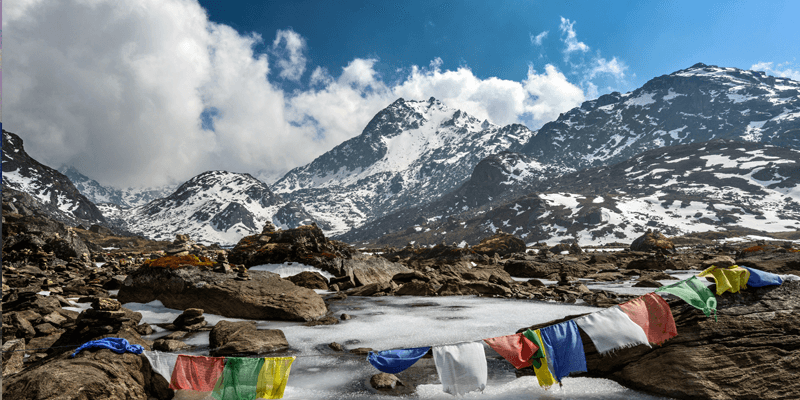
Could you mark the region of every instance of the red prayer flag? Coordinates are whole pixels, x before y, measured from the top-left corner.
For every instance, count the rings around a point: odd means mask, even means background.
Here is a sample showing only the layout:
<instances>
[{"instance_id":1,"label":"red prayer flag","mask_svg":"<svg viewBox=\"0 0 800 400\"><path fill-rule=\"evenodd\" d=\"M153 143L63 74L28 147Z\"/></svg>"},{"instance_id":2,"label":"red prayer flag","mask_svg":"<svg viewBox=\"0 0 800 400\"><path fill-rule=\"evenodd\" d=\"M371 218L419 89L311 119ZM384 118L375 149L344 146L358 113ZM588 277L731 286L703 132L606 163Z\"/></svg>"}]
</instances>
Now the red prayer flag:
<instances>
[{"instance_id":1,"label":"red prayer flag","mask_svg":"<svg viewBox=\"0 0 800 400\"><path fill-rule=\"evenodd\" d=\"M654 293L650 293L622 304L620 304L620 308L630 317L633 322L642 327L646 334L649 342L655 344L660 344L673 337L677 336L677 330L671 310L669 306L662 297Z\"/></svg>"},{"instance_id":2,"label":"red prayer flag","mask_svg":"<svg viewBox=\"0 0 800 400\"><path fill-rule=\"evenodd\" d=\"M179 355L174 368L169 388L176 390L212 391L217 381L220 377L224 369L225 359L221 357L213 357L197 356Z\"/></svg>"},{"instance_id":3,"label":"red prayer flag","mask_svg":"<svg viewBox=\"0 0 800 400\"><path fill-rule=\"evenodd\" d=\"M538 346L528 339L521 333L487 339L483 339L488 345L518 369L532 365L530 358L539 350Z\"/></svg>"}]
</instances>

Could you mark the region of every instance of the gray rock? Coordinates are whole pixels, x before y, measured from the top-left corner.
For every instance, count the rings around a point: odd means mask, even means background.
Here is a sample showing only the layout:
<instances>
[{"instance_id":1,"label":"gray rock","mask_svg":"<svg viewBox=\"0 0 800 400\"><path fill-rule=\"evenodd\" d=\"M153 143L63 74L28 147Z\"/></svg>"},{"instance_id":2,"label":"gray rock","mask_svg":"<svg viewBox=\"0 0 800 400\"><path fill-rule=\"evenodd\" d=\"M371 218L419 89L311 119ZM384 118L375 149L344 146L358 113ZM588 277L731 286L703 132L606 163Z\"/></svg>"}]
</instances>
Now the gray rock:
<instances>
[{"instance_id":1,"label":"gray rock","mask_svg":"<svg viewBox=\"0 0 800 400\"><path fill-rule=\"evenodd\" d=\"M234 274L220 274L193 267L174 269L142 267L131 273L119 293L118 298L122 303L133 302L145 303L159 299L166 307L178 309L200 308L209 313L235 318L267 320L309 321L324 316L327 311L324 301L317 293L310 289L299 287L273 273L261 271L249 271L250 280L238 280Z\"/></svg>"},{"instance_id":2,"label":"gray rock","mask_svg":"<svg viewBox=\"0 0 800 400\"><path fill-rule=\"evenodd\" d=\"M209 337L209 345L212 349L208 352L212 356L226 356L238 354L261 354L285 350L290 347L283 332L278 329L274 329L260 330L256 328L256 321L251 321L231 322L222 320L218 322L211 331Z\"/></svg>"}]
</instances>

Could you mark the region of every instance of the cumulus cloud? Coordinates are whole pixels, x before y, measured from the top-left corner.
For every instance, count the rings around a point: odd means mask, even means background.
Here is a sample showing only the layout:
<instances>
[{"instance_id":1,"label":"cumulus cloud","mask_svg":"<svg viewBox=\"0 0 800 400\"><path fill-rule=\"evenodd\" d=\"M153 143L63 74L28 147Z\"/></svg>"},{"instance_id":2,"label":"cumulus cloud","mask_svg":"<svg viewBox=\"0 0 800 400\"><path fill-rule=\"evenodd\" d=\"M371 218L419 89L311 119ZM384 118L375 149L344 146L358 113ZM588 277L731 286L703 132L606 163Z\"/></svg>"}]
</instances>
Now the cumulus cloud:
<instances>
[{"instance_id":1,"label":"cumulus cloud","mask_svg":"<svg viewBox=\"0 0 800 400\"><path fill-rule=\"evenodd\" d=\"M537 35L529 34L531 43L537 46L541 46L543 44L543 40L548 36L549 31L543 31Z\"/></svg>"},{"instance_id":2,"label":"cumulus cloud","mask_svg":"<svg viewBox=\"0 0 800 400\"><path fill-rule=\"evenodd\" d=\"M279 30L265 55L253 51L265 39L255 34L242 34L228 26L211 22L197 2L189 0L86 1L68 0L56 2L22 1L6 4L5 36L15 49L4 65L7 85L5 89L6 128L21 135L31 155L50 166L72 165L102 183L119 187L178 183L206 170L219 169L273 176L309 162L332 147L359 134L374 115L399 97L423 100L433 96L450 106L498 124L526 121L533 129L584 101L584 92L550 64L541 73L530 67L526 79L520 82L495 78L478 78L467 66L445 71L439 58L426 67L411 66L397 79L388 83L376 70L376 58L355 58L338 72L315 66L308 78L308 87L287 94L273 82L284 79L302 84L307 64L305 38L290 29ZM202 116L213 119L204 128Z\"/></svg>"},{"instance_id":3,"label":"cumulus cloud","mask_svg":"<svg viewBox=\"0 0 800 400\"><path fill-rule=\"evenodd\" d=\"M623 62L614 57L609 61L601 57L597 57L594 61L593 65L588 74L589 79L592 79L601 74L606 74L620 80L625 78L625 70L629 69Z\"/></svg>"},{"instance_id":4,"label":"cumulus cloud","mask_svg":"<svg viewBox=\"0 0 800 400\"><path fill-rule=\"evenodd\" d=\"M800 81L800 69L792 69L792 65L788 62L775 65L773 62L759 62L750 67L751 70L762 71L770 75L792 79L793 80Z\"/></svg>"},{"instance_id":5,"label":"cumulus cloud","mask_svg":"<svg viewBox=\"0 0 800 400\"><path fill-rule=\"evenodd\" d=\"M279 76L294 81L298 81L301 77L305 70L307 61L304 53L306 49L306 42L302 36L290 29L278 30L272 45L272 51L277 57L277 65L281 70Z\"/></svg>"},{"instance_id":6,"label":"cumulus cloud","mask_svg":"<svg viewBox=\"0 0 800 400\"><path fill-rule=\"evenodd\" d=\"M584 43L577 40L577 35L574 26L575 22L561 16L561 22L559 27L562 33L562 40L566 46L564 50L565 58L568 59L572 53L577 52L585 53L589 50L589 46Z\"/></svg>"}]
</instances>

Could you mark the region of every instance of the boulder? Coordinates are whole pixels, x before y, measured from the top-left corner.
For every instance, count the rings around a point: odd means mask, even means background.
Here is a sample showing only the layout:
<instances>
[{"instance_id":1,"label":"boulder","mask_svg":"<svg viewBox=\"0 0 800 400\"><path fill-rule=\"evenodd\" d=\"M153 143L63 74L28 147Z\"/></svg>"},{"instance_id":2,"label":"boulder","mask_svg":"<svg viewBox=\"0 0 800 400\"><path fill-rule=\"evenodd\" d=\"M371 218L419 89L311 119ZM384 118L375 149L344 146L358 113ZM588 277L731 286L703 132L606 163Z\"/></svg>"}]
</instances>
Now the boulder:
<instances>
[{"instance_id":1,"label":"boulder","mask_svg":"<svg viewBox=\"0 0 800 400\"><path fill-rule=\"evenodd\" d=\"M243 354L261 354L285 350L290 347L283 332L278 329L267 329L263 330L257 329L255 321L251 321L231 322L223 320L217 323L211 331L209 337L210 355L216 357Z\"/></svg>"},{"instance_id":2,"label":"boulder","mask_svg":"<svg viewBox=\"0 0 800 400\"><path fill-rule=\"evenodd\" d=\"M366 285L374 283L383 283L392 281L393 277L398 274L405 273L411 273L414 271L401 264L389 261L382 257L364 256L354 256L353 258L341 260L340 270L334 275L341 276L349 276L353 278L354 283L358 286Z\"/></svg>"},{"instance_id":3,"label":"boulder","mask_svg":"<svg viewBox=\"0 0 800 400\"><path fill-rule=\"evenodd\" d=\"M718 321L707 317L700 311L678 299L668 300L679 334L662 345L650 348L643 346L619 350L609 356L600 356L588 336L580 332L586 354L588 371L585 376L611 379L627 387L662 396L681 399L794 399L800 391L800 362L798 356L800 347L800 282L785 282L780 286L746 289L736 294L726 293L717 297ZM563 319L520 329L536 329L577 317L570 316ZM534 373L529 367L519 371L518 375Z\"/></svg>"},{"instance_id":4,"label":"boulder","mask_svg":"<svg viewBox=\"0 0 800 400\"><path fill-rule=\"evenodd\" d=\"M427 296L432 296L436 294L435 290L430 283L421 281L412 281L402 285L395 293L395 295Z\"/></svg>"},{"instance_id":5,"label":"boulder","mask_svg":"<svg viewBox=\"0 0 800 400\"><path fill-rule=\"evenodd\" d=\"M338 258L349 258L357 252L349 246L340 242L327 240L321 229L315 225L305 225L297 228L284 230L268 230L266 226L263 233L242 238L228 254L228 259L231 263L244 265L249 268L256 265L287 262L288 261L299 262L325 269Z\"/></svg>"},{"instance_id":6,"label":"boulder","mask_svg":"<svg viewBox=\"0 0 800 400\"><path fill-rule=\"evenodd\" d=\"M489 237L484 239L477 245L471 248L477 253L491 256L496 255L504 256L515 253L524 253L526 249L525 242L518 238L508 233L499 232Z\"/></svg>"},{"instance_id":7,"label":"boulder","mask_svg":"<svg viewBox=\"0 0 800 400\"><path fill-rule=\"evenodd\" d=\"M216 314L228 317L266 320L309 321L324 316L327 311L324 301L317 293L310 289L300 287L274 273L263 271L249 271L249 279L244 279L235 274L221 274L210 271L204 271L197 267L187 267L174 269L141 267L129 275L118 294L118 300L124 303L131 302L146 303L157 299L167 307L176 309L201 308L207 313Z\"/></svg>"},{"instance_id":8,"label":"boulder","mask_svg":"<svg viewBox=\"0 0 800 400\"><path fill-rule=\"evenodd\" d=\"M312 271L304 271L293 276L286 278L298 286L313 289L328 290L328 281L323 275L318 272Z\"/></svg>"},{"instance_id":9,"label":"boulder","mask_svg":"<svg viewBox=\"0 0 800 400\"><path fill-rule=\"evenodd\" d=\"M674 245L672 241L661 233L657 231L648 230L646 233L633 241L630 246L631 251L651 252L656 251L670 251L674 250Z\"/></svg>"}]
</instances>

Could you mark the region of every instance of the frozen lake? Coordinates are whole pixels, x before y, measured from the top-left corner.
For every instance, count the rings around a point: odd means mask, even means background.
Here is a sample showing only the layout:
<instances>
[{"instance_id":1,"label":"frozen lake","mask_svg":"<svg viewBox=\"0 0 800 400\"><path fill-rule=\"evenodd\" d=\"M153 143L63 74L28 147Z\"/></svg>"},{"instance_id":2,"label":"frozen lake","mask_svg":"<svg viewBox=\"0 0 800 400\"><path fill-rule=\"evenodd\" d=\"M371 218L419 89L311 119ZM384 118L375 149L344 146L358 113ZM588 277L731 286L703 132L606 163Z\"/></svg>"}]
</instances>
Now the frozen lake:
<instances>
[{"instance_id":1,"label":"frozen lake","mask_svg":"<svg viewBox=\"0 0 800 400\"><path fill-rule=\"evenodd\" d=\"M367 347L379 350L425 346L470 341L515 333L519 328L572 315L599 310L593 307L532 301L468 296L442 297L349 297L345 300L330 302L335 316L347 313L353 318L335 325L308 327L300 323L259 321L258 327L283 330L291 347L289 353L298 357L294 363L284 399L386 399L391 397L375 393L368 385L369 378L378 372L362 356L334 352L327 345L337 341L347 349ZM502 399L655 399L659 398L632 391L610 380L585 378L565 378L563 388L554 387L546 391L539 387L535 377L516 378L513 367L485 345L490 372L486 390L482 393L471 393L464 397L489 400ZM152 324L170 322L182 312L166 308L157 301L145 304L127 303L125 307L143 314L143 321ZM431 359L422 359L419 363L427 363L427 384L419 384L414 399L450 399L454 397L443 392ZM187 353L207 355L208 331L196 335L185 342L199 347ZM236 319L206 314L206 320L212 325L223 319L232 321ZM153 339L168 332L163 331L148 338Z\"/></svg>"}]
</instances>

